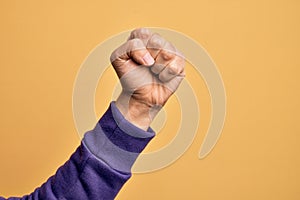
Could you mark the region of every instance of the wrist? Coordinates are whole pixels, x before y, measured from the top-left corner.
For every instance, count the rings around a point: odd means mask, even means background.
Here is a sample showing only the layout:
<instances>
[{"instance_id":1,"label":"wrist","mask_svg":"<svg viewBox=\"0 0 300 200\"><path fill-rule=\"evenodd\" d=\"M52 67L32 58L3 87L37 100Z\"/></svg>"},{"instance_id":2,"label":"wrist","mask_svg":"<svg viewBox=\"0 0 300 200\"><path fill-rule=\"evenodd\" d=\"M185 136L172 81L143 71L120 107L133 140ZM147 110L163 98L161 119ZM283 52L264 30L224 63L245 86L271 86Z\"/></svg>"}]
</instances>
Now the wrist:
<instances>
[{"instance_id":1,"label":"wrist","mask_svg":"<svg viewBox=\"0 0 300 200\"><path fill-rule=\"evenodd\" d=\"M132 95L123 91L117 99L116 102L116 106L122 114L126 120L141 129L146 130L148 129L151 123L159 111L161 109L158 107L152 106L144 102L139 101L132 97Z\"/></svg>"}]
</instances>

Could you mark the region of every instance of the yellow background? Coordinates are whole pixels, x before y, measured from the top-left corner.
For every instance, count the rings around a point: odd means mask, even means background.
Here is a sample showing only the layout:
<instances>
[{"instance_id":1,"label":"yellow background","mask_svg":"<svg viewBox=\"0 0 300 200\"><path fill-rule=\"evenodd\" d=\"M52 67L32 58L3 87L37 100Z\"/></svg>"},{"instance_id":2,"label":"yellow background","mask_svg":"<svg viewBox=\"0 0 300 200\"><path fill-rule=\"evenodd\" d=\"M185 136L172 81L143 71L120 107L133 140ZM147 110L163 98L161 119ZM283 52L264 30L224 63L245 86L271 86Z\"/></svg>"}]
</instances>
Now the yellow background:
<instances>
[{"instance_id":1,"label":"yellow background","mask_svg":"<svg viewBox=\"0 0 300 200\"><path fill-rule=\"evenodd\" d=\"M201 77L193 76L192 69L188 69L188 79L198 86L197 95L201 109L201 124L196 138L189 150L174 165L152 173L134 175L121 191L117 199L229 199L242 200L253 199L300 199L299 185L300 181L300 125L299 121L300 105L299 61L300 43L299 13L300 1L294 0L245 1L237 0L223 1L219 0L205 1L200 0L172 1L153 0L149 1L46 1L30 0L24 1L0 0L0 95L0 135L0 194L4 196L21 195L31 192L51 175L66 161L81 141L76 132L72 114L72 87L81 63L95 46L109 37L122 31L143 26L154 26L169 28L182 32L198 41L209 53L218 66L226 87L227 97L227 115L223 132L219 142L209 156L202 160L198 160L198 152L208 126L210 114L209 96ZM174 98L165 107L170 119L161 133L148 147L148 152L164 145L173 137L172 133L176 126L169 125L171 120L176 124L178 107ZM107 107L108 99L103 98L101 91L97 90L97 112L100 116ZM107 79L109 86L116 79Z\"/></svg>"}]
</instances>

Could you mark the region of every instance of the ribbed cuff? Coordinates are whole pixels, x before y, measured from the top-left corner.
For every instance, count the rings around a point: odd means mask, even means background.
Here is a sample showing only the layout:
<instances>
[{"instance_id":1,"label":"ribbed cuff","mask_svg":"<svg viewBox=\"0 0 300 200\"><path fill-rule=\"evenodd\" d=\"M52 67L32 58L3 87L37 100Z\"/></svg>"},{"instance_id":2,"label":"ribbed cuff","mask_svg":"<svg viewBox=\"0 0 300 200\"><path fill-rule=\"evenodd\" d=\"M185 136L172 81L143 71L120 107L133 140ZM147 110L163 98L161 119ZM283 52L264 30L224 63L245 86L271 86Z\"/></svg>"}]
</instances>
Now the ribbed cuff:
<instances>
[{"instance_id":1,"label":"ribbed cuff","mask_svg":"<svg viewBox=\"0 0 300 200\"><path fill-rule=\"evenodd\" d=\"M146 146L155 135L154 131L150 127L147 132L135 126L125 119L116 106L114 102L112 102L108 109L99 121L96 126L93 130L86 133L83 140L83 143L91 153L99 159L118 171L126 172L130 172L131 168L139 154Z\"/></svg>"}]
</instances>

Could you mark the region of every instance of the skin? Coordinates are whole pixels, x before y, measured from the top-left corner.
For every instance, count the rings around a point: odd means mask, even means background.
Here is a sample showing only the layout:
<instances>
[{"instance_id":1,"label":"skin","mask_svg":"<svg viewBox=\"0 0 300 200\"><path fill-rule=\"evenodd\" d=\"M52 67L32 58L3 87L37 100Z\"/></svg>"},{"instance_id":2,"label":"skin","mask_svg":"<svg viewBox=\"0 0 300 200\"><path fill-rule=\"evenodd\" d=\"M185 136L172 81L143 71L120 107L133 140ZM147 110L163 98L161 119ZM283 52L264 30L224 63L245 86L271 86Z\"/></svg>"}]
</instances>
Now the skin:
<instances>
[{"instance_id":1,"label":"skin","mask_svg":"<svg viewBox=\"0 0 300 200\"><path fill-rule=\"evenodd\" d=\"M185 64L185 60L178 50L169 42L159 35L145 28L140 28L132 31L128 40L113 52L110 59L113 66L122 84L122 92L116 101L116 105L125 118L134 125L144 130L147 130L154 118L170 97L176 90L185 76L184 68Z\"/></svg>"}]
</instances>

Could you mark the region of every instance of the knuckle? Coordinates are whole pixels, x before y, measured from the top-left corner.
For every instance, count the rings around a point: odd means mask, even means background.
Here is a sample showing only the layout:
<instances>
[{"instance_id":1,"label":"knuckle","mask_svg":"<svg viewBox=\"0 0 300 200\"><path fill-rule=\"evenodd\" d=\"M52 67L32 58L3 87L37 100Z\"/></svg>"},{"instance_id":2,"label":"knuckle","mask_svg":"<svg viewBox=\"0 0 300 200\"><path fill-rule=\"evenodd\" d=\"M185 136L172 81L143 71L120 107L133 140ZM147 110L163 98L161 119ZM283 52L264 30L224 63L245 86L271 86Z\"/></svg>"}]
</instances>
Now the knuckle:
<instances>
[{"instance_id":1,"label":"knuckle","mask_svg":"<svg viewBox=\"0 0 300 200\"><path fill-rule=\"evenodd\" d=\"M146 45L150 48L156 49L160 49L164 47L165 43L165 41L159 34L155 33L155 35L154 33L148 42L148 45Z\"/></svg>"},{"instance_id":2,"label":"knuckle","mask_svg":"<svg viewBox=\"0 0 300 200\"><path fill-rule=\"evenodd\" d=\"M110 62L112 63L115 59L115 53L113 52L110 56Z\"/></svg>"},{"instance_id":3,"label":"knuckle","mask_svg":"<svg viewBox=\"0 0 300 200\"><path fill-rule=\"evenodd\" d=\"M133 39L129 41L128 42L128 49L133 50L137 50L144 49L144 47L143 43L140 39L136 38L134 39Z\"/></svg>"},{"instance_id":4,"label":"knuckle","mask_svg":"<svg viewBox=\"0 0 300 200\"><path fill-rule=\"evenodd\" d=\"M134 38L147 39L151 34L150 30L146 28L138 28L134 30L133 30L130 35L131 40L132 39Z\"/></svg>"},{"instance_id":5,"label":"knuckle","mask_svg":"<svg viewBox=\"0 0 300 200\"><path fill-rule=\"evenodd\" d=\"M167 51L176 55L177 51L176 53L176 49L175 46L171 43L166 41L164 46L163 49Z\"/></svg>"},{"instance_id":6,"label":"knuckle","mask_svg":"<svg viewBox=\"0 0 300 200\"><path fill-rule=\"evenodd\" d=\"M118 49L117 49L113 51L110 56L110 62L113 63L119 56L117 52L118 52Z\"/></svg>"}]
</instances>

